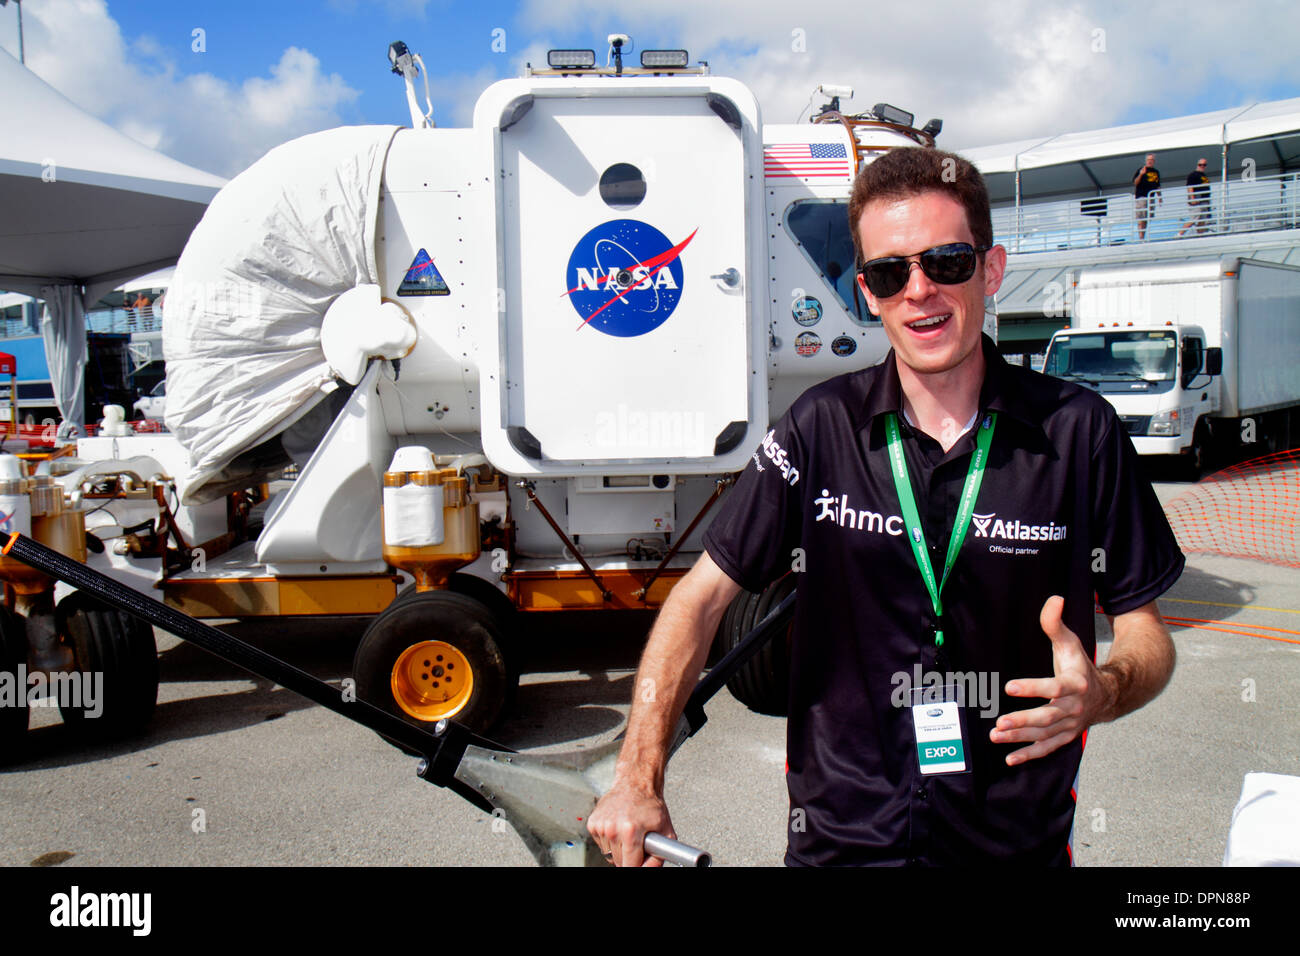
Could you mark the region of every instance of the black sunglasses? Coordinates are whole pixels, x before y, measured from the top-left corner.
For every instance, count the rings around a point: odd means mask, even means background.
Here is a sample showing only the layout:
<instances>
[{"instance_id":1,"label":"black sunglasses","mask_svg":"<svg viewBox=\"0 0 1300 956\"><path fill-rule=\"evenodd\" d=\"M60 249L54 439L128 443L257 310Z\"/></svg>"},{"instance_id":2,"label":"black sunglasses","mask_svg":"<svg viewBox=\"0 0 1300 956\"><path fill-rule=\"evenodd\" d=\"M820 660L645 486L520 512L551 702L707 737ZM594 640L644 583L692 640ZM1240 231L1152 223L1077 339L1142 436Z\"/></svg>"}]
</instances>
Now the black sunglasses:
<instances>
[{"instance_id":1,"label":"black sunglasses","mask_svg":"<svg viewBox=\"0 0 1300 956\"><path fill-rule=\"evenodd\" d=\"M958 284L968 281L974 273L978 254L987 251L991 246L975 247L968 243L961 242L939 245L916 255L924 274L933 281L947 285ZM859 272L872 294L880 298L888 298L898 293L907 285L910 275L910 257L891 256L870 260L860 267Z\"/></svg>"}]
</instances>

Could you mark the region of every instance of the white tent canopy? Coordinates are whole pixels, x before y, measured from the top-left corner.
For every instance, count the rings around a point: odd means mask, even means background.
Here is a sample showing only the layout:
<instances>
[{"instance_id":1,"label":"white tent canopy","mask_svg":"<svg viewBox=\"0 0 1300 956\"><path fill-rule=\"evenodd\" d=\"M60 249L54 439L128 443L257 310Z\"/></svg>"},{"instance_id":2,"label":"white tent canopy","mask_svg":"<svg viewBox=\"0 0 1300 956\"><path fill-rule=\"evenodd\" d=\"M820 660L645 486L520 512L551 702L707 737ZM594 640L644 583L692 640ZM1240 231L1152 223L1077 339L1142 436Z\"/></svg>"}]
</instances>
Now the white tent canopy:
<instances>
[{"instance_id":1,"label":"white tent canopy","mask_svg":"<svg viewBox=\"0 0 1300 956\"><path fill-rule=\"evenodd\" d=\"M81 110L6 53L0 50L0 127L5 130L0 152L0 289L36 296L46 301L43 328L56 399L65 421L82 424L82 370L85 352L84 307L124 280L175 263L192 230L225 180L178 162L135 141Z\"/></svg>"},{"instance_id":2,"label":"white tent canopy","mask_svg":"<svg viewBox=\"0 0 1300 956\"><path fill-rule=\"evenodd\" d=\"M1136 124L1061 134L1044 139L1030 139L963 150L963 154L984 174L994 203L1008 201L1014 194L1014 179L1019 174L1021 196L1049 196L1082 191L1102 192L1131 189L1133 173L1147 153L1157 154L1157 166L1181 178L1200 155L1207 155L1211 172L1221 171L1224 152L1231 149L1231 162L1255 155L1260 167L1295 166L1300 159L1300 97ZM1266 149L1246 145L1293 133L1286 143Z\"/></svg>"},{"instance_id":3,"label":"white tent canopy","mask_svg":"<svg viewBox=\"0 0 1300 956\"><path fill-rule=\"evenodd\" d=\"M167 288L173 283L176 266L173 265L154 270L146 274L133 277L117 285L113 291L124 292L140 289Z\"/></svg>"}]
</instances>

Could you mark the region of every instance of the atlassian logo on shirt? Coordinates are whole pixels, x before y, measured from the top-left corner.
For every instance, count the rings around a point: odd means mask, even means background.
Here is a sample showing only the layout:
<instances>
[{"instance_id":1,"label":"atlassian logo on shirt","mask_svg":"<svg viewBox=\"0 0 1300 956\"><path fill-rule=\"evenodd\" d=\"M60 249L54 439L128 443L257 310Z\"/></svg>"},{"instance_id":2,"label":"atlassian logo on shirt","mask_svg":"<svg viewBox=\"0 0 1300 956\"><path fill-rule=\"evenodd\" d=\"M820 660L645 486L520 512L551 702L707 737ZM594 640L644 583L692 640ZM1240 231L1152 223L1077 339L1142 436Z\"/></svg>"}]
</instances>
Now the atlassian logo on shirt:
<instances>
[{"instance_id":1,"label":"atlassian logo on shirt","mask_svg":"<svg viewBox=\"0 0 1300 956\"><path fill-rule=\"evenodd\" d=\"M973 536L994 539L1029 541L1049 541L1064 540L1067 536L1067 526L1053 523L1032 525L1016 520L997 519L996 512L984 515L972 514Z\"/></svg>"},{"instance_id":2,"label":"atlassian logo on shirt","mask_svg":"<svg viewBox=\"0 0 1300 956\"><path fill-rule=\"evenodd\" d=\"M904 533L905 526L902 517L897 515L885 516L881 513L850 507L848 494L844 494L838 497L831 496L828 489L822 489L822 496L813 500L821 509L814 520L818 522L828 519L836 525L864 531L870 531L898 536Z\"/></svg>"},{"instance_id":3,"label":"atlassian logo on shirt","mask_svg":"<svg viewBox=\"0 0 1300 956\"><path fill-rule=\"evenodd\" d=\"M799 479L799 472L787 461L787 452L774 440L775 430L771 429L761 442L761 449L766 457L772 462L773 466L779 469L783 478L793 487ZM753 456L756 469L761 472L763 468L756 451Z\"/></svg>"}]
</instances>

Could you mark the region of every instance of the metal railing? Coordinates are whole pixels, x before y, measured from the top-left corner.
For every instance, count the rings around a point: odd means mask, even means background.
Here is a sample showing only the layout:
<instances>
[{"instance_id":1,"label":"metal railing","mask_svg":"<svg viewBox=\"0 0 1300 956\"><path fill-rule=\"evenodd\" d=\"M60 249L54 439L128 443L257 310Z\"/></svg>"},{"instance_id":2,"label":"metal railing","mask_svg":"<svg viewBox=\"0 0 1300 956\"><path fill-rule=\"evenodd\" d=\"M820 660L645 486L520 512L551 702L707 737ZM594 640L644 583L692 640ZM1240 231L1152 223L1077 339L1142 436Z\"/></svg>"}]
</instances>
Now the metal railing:
<instances>
[{"instance_id":1,"label":"metal railing","mask_svg":"<svg viewBox=\"0 0 1300 956\"><path fill-rule=\"evenodd\" d=\"M128 310L121 308L91 310L86 313L86 323L88 331L124 333L162 331L162 315L152 308L142 314L141 310ZM39 315L35 319L17 318L5 318L0 325L0 337L10 338L42 334Z\"/></svg>"},{"instance_id":2,"label":"metal railing","mask_svg":"<svg viewBox=\"0 0 1300 956\"><path fill-rule=\"evenodd\" d=\"M1134 197L1130 191L993 209L992 214L995 241L1014 253L1026 253L1163 241L1179 238L1179 233L1189 221L1205 212L1205 207L1190 206L1187 187L1180 181L1163 185L1159 204L1150 197L1145 239L1139 239ZM1258 232L1287 228L1300 228L1300 174L1289 173L1246 180L1239 178L1209 184L1208 218L1187 228L1184 236ZM1102 215L1084 214L1088 204Z\"/></svg>"},{"instance_id":3,"label":"metal railing","mask_svg":"<svg viewBox=\"0 0 1300 956\"><path fill-rule=\"evenodd\" d=\"M0 337L7 338L15 338L41 334L39 319L31 320L24 318L5 318L0 328Z\"/></svg>"},{"instance_id":4,"label":"metal railing","mask_svg":"<svg viewBox=\"0 0 1300 956\"><path fill-rule=\"evenodd\" d=\"M86 313L87 330L97 332L115 332L119 333L160 331L162 327L162 316L158 311L151 308L146 310L114 308L112 309L97 309Z\"/></svg>"}]
</instances>

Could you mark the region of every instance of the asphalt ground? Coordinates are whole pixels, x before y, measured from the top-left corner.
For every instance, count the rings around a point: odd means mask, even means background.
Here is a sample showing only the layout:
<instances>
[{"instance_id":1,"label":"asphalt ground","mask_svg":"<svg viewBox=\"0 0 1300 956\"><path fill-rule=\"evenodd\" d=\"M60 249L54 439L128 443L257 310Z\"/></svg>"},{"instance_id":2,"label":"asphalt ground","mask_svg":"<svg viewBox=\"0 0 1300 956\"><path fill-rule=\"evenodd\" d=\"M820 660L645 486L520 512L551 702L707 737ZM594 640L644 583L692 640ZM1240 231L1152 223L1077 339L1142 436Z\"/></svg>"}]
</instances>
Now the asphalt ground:
<instances>
[{"instance_id":1,"label":"asphalt ground","mask_svg":"<svg viewBox=\"0 0 1300 956\"><path fill-rule=\"evenodd\" d=\"M410 865L531 866L531 857L514 831L450 793L417 779L413 760L359 726L164 634L159 635L162 680L157 711L145 734L110 745L83 746L61 723L56 709L33 709L29 759L0 770L0 865L19 866L65 860L69 866ZM1192 554L1183 578L1159 601L1177 644L1178 665L1170 685L1154 703L1118 722L1091 729L1080 776L1074 846L1078 866L1219 866L1244 773L1263 770L1300 776L1300 713L1293 703L1300 688L1300 570L1254 561ZM788 811L783 777L784 720L751 713L724 691L710 704L708 725L681 749L668 768L667 797L680 838L708 849L719 866L780 866ZM515 749L561 751L589 748L616 738L625 718L639 652L651 615L553 614L536 620L515 714L493 735ZM279 621L228 628L330 682L348 676L361 625L351 621ZM1156 490L1165 501L1189 486L1159 482ZM1109 651L1109 637L1102 636L1099 660ZM1104 618L1098 617L1098 634L1109 635Z\"/></svg>"}]
</instances>

